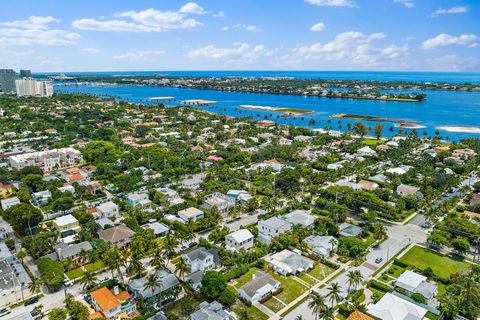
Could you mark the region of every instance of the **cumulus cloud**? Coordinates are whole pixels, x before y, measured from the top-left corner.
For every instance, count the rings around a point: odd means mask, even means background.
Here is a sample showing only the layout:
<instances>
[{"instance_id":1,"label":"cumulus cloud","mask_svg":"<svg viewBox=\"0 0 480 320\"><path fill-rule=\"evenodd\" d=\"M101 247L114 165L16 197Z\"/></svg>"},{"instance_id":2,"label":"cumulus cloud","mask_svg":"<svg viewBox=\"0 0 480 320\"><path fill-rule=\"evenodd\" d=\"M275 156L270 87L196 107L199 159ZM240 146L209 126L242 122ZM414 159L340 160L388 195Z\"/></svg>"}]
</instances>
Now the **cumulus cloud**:
<instances>
[{"instance_id":1,"label":"cumulus cloud","mask_svg":"<svg viewBox=\"0 0 480 320\"><path fill-rule=\"evenodd\" d=\"M223 31L228 31L232 29L236 29L245 31L258 32L262 31L262 29L254 25L241 24L237 24L235 25L231 26L233 27L226 26L221 29Z\"/></svg>"},{"instance_id":2,"label":"cumulus cloud","mask_svg":"<svg viewBox=\"0 0 480 320\"><path fill-rule=\"evenodd\" d=\"M226 13L225 15L224 11L219 11L218 13L211 15L215 18L224 18L226 17Z\"/></svg>"},{"instance_id":3,"label":"cumulus cloud","mask_svg":"<svg viewBox=\"0 0 480 320\"><path fill-rule=\"evenodd\" d=\"M352 0L304 0L308 3L319 6L338 7L354 7L355 5L354 1Z\"/></svg>"},{"instance_id":4,"label":"cumulus cloud","mask_svg":"<svg viewBox=\"0 0 480 320\"><path fill-rule=\"evenodd\" d=\"M263 44L252 46L246 43L234 43L232 47L226 48L210 45L193 50L188 53L186 57L193 58L206 58L216 60L221 60L227 62L227 64L238 63L247 64L256 62L261 57L269 57L274 54L275 50L268 50Z\"/></svg>"},{"instance_id":5,"label":"cumulus cloud","mask_svg":"<svg viewBox=\"0 0 480 320\"><path fill-rule=\"evenodd\" d=\"M50 16L45 17L37 16L31 16L27 19L0 23L0 46L19 46L42 45L49 45L54 46L59 45L74 44L80 38L80 34L64 31L66 30L54 29L50 28L50 24L59 22L59 20Z\"/></svg>"},{"instance_id":6,"label":"cumulus cloud","mask_svg":"<svg viewBox=\"0 0 480 320\"><path fill-rule=\"evenodd\" d=\"M193 28L202 24L195 19L186 17L188 13L203 14L203 8L191 2L181 7L179 11L160 11L154 8L138 11L128 11L115 14L116 19L100 19L86 18L73 21L72 26L77 29L96 31L136 32L162 32L172 30Z\"/></svg>"},{"instance_id":7,"label":"cumulus cloud","mask_svg":"<svg viewBox=\"0 0 480 320\"><path fill-rule=\"evenodd\" d=\"M143 60L150 59L156 56L164 54L165 52L161 50L144 50L142 51L127 52L125 53L117 54L113 56L114 59L127 60Z\"/></svg>"},{"instance_id":8,"label":"cumulus cloud","mask_svg":"<svg viewBox=\"0 0 480 320\"><path fill-rule=\"evenodd\" d=\"M84 52L94 54L96 54L100 52L100 50L96 48L82 48L81 50Z\"/></svg>"},{"instance_id":9,"label":"cumulus cloud","mask_svg":"<svg viewBox=\"0 0 480 320\"><path fill-rule=\"evenodd\" d=\"M325 30L326 26L324 23L320 22L315 24L310 28L311 31L315 31L316 32Z\"/></svg>"},{"instance_id":10,"label":"cumulus cloud","mask_svg":"<svg viewBox=\"0 0 480 320\"><path fill-rule=\"evenodd\" d=\"M201 6L194 2L189 2L181 7L180 9L180 13L189 13L202 15L206 13L206 11Z\"/></svg>"},{"instance_id":11,"label":"cumulus cloud","mask_svg":"<svg viewBox=\"0 0 480 320\"><path fill-rule=\"evenodd\" d=\"M432 15L433 16L438 16L448 14L457 14L464 13L468 12L468 8L463 6L454 6L456 7L446 8L441 8L436 10Z\"/></svg>"},{"instance_id":12,"label":"cumulus cloud","mask_svg":"<svg viewBox=\"0 0 480 320\"><path fill-rule=\"evenodd\" d=\"M427 40L422 43L422 49L426 50L441 47L455 45L461 45L466 46L472 48L477 46L477 41L479 37L473 34L463 34L459 36L454 36L447 34L439 34L437 37L431 38Z\"/></svg>"},{"instance_id":13,"label":"cumulus cloud","mask_svg":"<svg viewBox=\"0 0 480 320\"><path fill-rule=\"evenodd\" d=\"M411 0L393 0L394 2L399 3L408 8L413 8L415 5L413 1Z\"/></svg>"}]
</instances>

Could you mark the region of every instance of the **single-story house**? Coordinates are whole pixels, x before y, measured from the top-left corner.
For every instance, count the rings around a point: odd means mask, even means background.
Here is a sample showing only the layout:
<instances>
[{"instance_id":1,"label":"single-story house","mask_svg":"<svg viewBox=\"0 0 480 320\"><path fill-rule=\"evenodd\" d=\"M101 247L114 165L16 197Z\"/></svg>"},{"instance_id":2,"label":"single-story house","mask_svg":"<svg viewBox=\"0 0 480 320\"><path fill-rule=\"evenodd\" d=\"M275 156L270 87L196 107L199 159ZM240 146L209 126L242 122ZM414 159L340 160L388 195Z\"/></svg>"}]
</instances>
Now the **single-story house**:
<instances>
[{"instance_id":1,"label":"single-story house","mask_svg":"<svg viewBox=\"0 0 480 320\"><path fill-rule=\"evenodd\" d=\"M418 187L402 184L398 186L396 190L397 194L403 197L410 195L419 196L420 196L420 192Z\"/></svg>"},{"instance_id":2,"label":"single-story house","mask_svg":"<svg viewBox=\"0 0 480 320\"><path fill-rule=\"evenodd\" d=\"M438 289L436 285L427 281L427 277L424 276L410 270L405 270L400 276L395 283L395 287L398 287L404 289L408 295L416 293L422 294L429 302L436 294Z\"/></svg>"},{"instance_id":3,"label":"single-story house","mask_svg":"<svg viewBox=\"0 0 480 320\"><path fill-rule=\"evenodd\" d=\"M194 221L194 222L204 218L204 212L194 207L189 207L189 208L182 210L178 211L177 216L186 222L191 221L189 220Z\"/></svg>"},{"instance_id":4,"label":"single-story house","mask_svg":"<svg viewBox=\"0 0 480 320\"><path fill-rule=\"evenodd\" d=\"M362 156L376 156L377 153L371 148L368 145L357 150L357 153Z\"/></svg>"},{"instance_id":5,"label":"single-story house","mask_svg":"<svg viewBox=\"0 0 480 320\"><path fill-rule=\"evenodd\" d=\"M180 282L175 275L165 270L161 269L154 272L157 279L158 286L153 288L147 287L145 286L148 281L148 276L142 277L143 278L131 279L128 283L128 287L136 299L145 299L151 302L158 302L158 296L167 290L178 287L180 284ZM168 302L170 301L162 301L161 303ZM164 299L162 296L162 300Z\"/></svg>"},{"instance_id":6,"label":"single-story house","mask_svg":"<svg viewBox=\"0 0 480 320\"><path fill-rule=\"evenodd\" d=\"M167 235L169 232L170 234L170 228L164 224L157 221L152 221L154 222L150 222L141 226L144 229L151 229L156 237L159 237Z\"/></svg>"},{"instance_id":7,"label":"single-story house","mask_svg":"<svg viewBox=\"0 0 480 320\"><path fill-rule=\"evenodd\" d=\"M372 191L378 188L380 186L376 183L371 181L365 180L360 180L357 185L361 187L360 188L365 190Z\"/></svg>"},{"instance_id":8,"label":"single-story house","mask_svg":"<svg viewBox=\"0 0 480 320\"><path fill-rule=\"evenodd\" d=\"M386 293L376 304L372 304L368 305L367 309L368 313L375 317L379 319L386 320L422 320L428 311L427 309L419 305L415 304L400 297L394 294L390 293Z\"/></svg>"},{"instance_id":9,"label":"single-story house","mask_svg":"<svg viewBox=\"0 0 480 320\"><path fill-rule=\"evenodd\" d=\"M230 312L227 311L223 305L216 301L209 303L205 301L199 304L199 309L190 315L190 320L230 320Z\"/></svg>"},{"instance_id":10,"label":"single-story house","mask_svg":"<svg viewBox=\"0 0 480 320\"><path fill-rule=\"evenodd\" d=\"M305 227L310 227L314 225L315 221L315 217L308 212L304 210L298 210L298 209L289 213L284 216L285 220L293 225L299 225Z\"/></svg>"},{"instance_id":11,"label":"single-story house","mask_svg":"<svg viewBox=\"0 0 480 320\"><path fill-rule=\"evenodd\" d=\"M252 276L252 280L247 283L238 289L241 298L246 301L250 303L259 302L276 293L282 284L274 278L269 274L262 271L258 271Z\"/></svg>"},{"instance_id":12,"label":"single-story house","mask_svg":"<svg viewBox=\"0 0 480 320\"><path fill-rule=\"evenodd\" d=\"M355 237L359 236L362 232L362 228L358 226L345 222L339 225L339 233L341 236L348 237Z\"/></svg>"},{"instance_id":13,"label":"single-story house","mask_svg":"<svg viewBox=\"0 0 480 320\"><path fill-rule=\"evenodd\" d=\"M252 198L253 198L250 194L250 193L244 190L229 190L226 194L227 196L232 198L239 203L243 205L244 205Z\"/></svg>"},{"instance_id":14,"label":"single-story house","mask_svg":"<svg viewBox=\"0 0 480 320\"><path fill-rule=\"evenodd\" d=\"M109 243L116 245L121 248L129 245L133 239L135 232L129 228L125 225L122 224L117 226L103 230L97 231L100 238Z\"/></svg>"},{"instance_id":15,"label":"single-story house","mask_svg":"<svg viewBox=\"0 0 480 320\"><path fill-rule=\"evenodd\" d=\"M295 252L291 251L287 249L281 251L272 255L267 259L271 268L278 273L282 275L286 276L290 274L296 274L305 272L314 267L314 261Z\"/></svg>"},{"instance_id":16,"label":"single-story house","mask_svg":"<svg viewBox=\"0 0 480 320\"><path fill-rule=\"evenodd\" d=\"M20 200L16 197L11 197L9 198L8 198L0 200L0 205L1 203L2 210L6 210L9 208L14 206L15 205L20 204Z\"/></svg>"},{"instance_id":17,"label":"single-story house","mask_svg":"<svg viewBox=\"0 0 480 320\"><path fill-rule=\"evenodd\" d=\"M60 243L55 246L55 251L57 255L58 261L62 261L69 258L76 262L77 262L80 258L79 254L83 251L87 252L93 249L91 245L88 241L84 241L79 243L69 245L64 243Z\"/></svg>"},{"instance_id":18,"label":"single-story house","mask_svg":"<svg viewBox=\"0 0 480 320\"><path fill-rule=\"evenodd\" d=\"M303 241L312 251L312 253L319 257L323 257L327 258L327 257L331 256L332 250L334 251L337 249L338 241L334 237L330 236L317 236L313 235L304 239Z\"/></svg>"}]
</instances>

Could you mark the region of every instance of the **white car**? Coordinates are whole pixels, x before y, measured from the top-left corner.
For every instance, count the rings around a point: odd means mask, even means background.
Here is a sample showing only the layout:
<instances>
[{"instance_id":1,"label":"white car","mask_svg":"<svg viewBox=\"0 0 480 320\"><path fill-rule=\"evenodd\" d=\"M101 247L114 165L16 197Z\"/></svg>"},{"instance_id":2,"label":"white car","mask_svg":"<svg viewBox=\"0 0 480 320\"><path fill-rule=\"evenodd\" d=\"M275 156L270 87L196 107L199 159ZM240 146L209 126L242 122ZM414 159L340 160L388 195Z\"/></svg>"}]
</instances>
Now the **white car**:
<instances>
[{"instance_id":1,"label":"white car","mask_svg":"<svg viewBox=\"0 0 480 320\"><path fill-rule=\"evenodd\" d=\"M9 308L5 308L1 310L0 311L0 317L2 317L11 313L11 309Z\"/></svg>"}]
</instances>

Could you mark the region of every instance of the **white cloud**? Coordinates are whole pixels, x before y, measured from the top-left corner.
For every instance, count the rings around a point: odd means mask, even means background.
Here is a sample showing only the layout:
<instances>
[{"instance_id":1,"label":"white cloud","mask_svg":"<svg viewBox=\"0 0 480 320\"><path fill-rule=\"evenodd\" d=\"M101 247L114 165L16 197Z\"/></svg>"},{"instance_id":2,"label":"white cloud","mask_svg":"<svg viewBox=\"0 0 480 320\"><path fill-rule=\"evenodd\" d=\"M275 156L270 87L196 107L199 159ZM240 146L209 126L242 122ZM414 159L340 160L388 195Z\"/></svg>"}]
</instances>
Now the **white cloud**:
<instances>
[{"instance_id":1,"label":"white cloud","mask_svg":"<svg viewBox=\"0 0 480 320\"><path fill-rule=\"evenodd\" d=\"M256 62L261 57L271 57L277 50L269 50L263 45L252 46L246 43L234 43L232 47L228 48L223 48L210 45L191 51L187 54L187 57L192 58L206 58L216 60L223 60L227 62L227 64L238 63L247 64Z\"/></svg>"},{"instance_id":2,"label":"white cloud","mask_svg":"<svg viewBox=\"0 0 480 320\"><path fill-rule=\"evenodd\" d=\"M52 23L59 22L59 20L50 16L46 17L35 16L31 16L25 20L19 20L8 22L4 22L0 23L0 31L0 46L19 46L42 45L59 45L74 44L80 37L78 33L73 33L58 29L52 29L48 26Z\"/></svg>"},{"instance_id":3,"label":"white cloud","mask_svg":"<svg viewBox=\"0 0 480 320\"><path fill-rule=\"evenodd\" d=\"M354 7L355 5L354 1L352 0L304 0L308 3L319 6L338 7Z\"/></svg>"},{"instance_id":4,"label":"white cloud","mask_svg":"<svg viewBox=\"0 0 480 320\"><path fill-rule=\"evenodd\" d=\"M231 26L233 27L226 26L221 29L221 31L228 31L232 29L236 29L245 31L258 32L262 31L262 29L254 25L241 24L237 24L235 25Z\"/></svg>"},{"instance_id":5,"label":"white cloud","mask_svg":"<svg viewBox=\"0 0 480 320\"><path fill-rule=\"evenodd\" d=\"M320 22L315 24L310 28L311 31L315 31L316 32L325 30L326 26L324 23Z\"/></svg>"},{"instance_id":6,"label":"white cloud","mask_svg":"<svg viewBox=\"0 0 480 320\"><path fill-rule=\"evenodd\" d=\"M456 7L446 8L441 8L436 10L432 15L433 16L438 16L448 14L455 14L464 13L468 12L468 8L463 6L454 6Z\"/></svg>"},{"instance_id":7,"label":"white cloud","mask_svg":"<svg viewBox=\"0 0 480 320\"><path fill-rule=\"evenodd\" d=\"M105 19L96 19L88 18L75 20L72 24L73 27L81 30L102 31L131 32L162 32L172 30L193 28L202 24L200 22L192 18L187 18L185 12L165 11L160 11L153 8L139 11L128 11L121 13L115 14L115 17L120 19L107 20ZM192 9L190 5L190 10Z\"/></svg>"},{"instance_id":8,"label":"white cloud","mask_svg":"<svg viewBox=\"0 0 480 320\"><path fill-rule=\"evenodd\" d=\"M374 33L369 35L358 32L351 31L349 32L341 33L335 37L333 41L324 44L320 43L315 43L309 46L300 46L294 50L302 54L313 54L320 53L337 52L342 50L346 50L350 48L356 44L361 44L368 43L372 41L382 39L386 37L386 35L382 33Z\"/></svg>"},{"instance_id":9,"label":"white cloud","mask_svg":"<svg viewBox=\"0 0 480 320\"><path fill-rule=\"evenodd\" d=\"M180 13L189 13L202 15L206 13L206 11L201 6L194 2L191 2L187 3L180 8Z\"/></svg>"},{"instance_id":10,"label":"white cloud","mask_svg":"<svg viewBox=\"0 0 480 320\"><path fill-rule=\"evenodd\" d=\"M225 15L224 11L219 11L218 13L211 15L215 18L224 18L226 17L226 13Z\"/></svg>"},{"instance_id":11,"label":"white cloud","mask_svg":"<svg viewBox=\"0 0 480 320\"><path fill-rule=\"evenodd\" d=\"M100 50L96 48L82 48L81 50L84 52L94 54L96 54L100 52Z\"/></svg>"},{"instance_id":12,"label":"white cloud","mask_svg":"<svg viewBox=\"0 0 480 320\"><path fill-rule=\"evenodd\" d=\"M127 60L143 60L150 59L156 56L164 54L165 52L161 50L143 50L145 51L140 51L128 52L114 55L113 57L114 59Z\"/></svg>"},{"instance_id":13,"label":"white cloud","mask_svg":"<svg viewBox=\"0 0 480 320\"><path fill-rule=\"evenodd\" d=\"M411 0L393 0L394 2L399 3L408 8L413 8L415 5L413 1Z\"/></svg>"},{"instance_id":14,"label":"white cloud","mask_svg":"<svg viewBox=\"0 0 480 320\"><path fill-rule=\"evenodd\" d=\"M477 46L477 41L479 37L473 34L466 35L468 34L463 34L457 37L447 34L440 34L433 38L427 40L422 43L422 49L428 50L429 49L433 49L439 47L454 45L463 45L471 48Z\"/></svg>"}]
</instances>

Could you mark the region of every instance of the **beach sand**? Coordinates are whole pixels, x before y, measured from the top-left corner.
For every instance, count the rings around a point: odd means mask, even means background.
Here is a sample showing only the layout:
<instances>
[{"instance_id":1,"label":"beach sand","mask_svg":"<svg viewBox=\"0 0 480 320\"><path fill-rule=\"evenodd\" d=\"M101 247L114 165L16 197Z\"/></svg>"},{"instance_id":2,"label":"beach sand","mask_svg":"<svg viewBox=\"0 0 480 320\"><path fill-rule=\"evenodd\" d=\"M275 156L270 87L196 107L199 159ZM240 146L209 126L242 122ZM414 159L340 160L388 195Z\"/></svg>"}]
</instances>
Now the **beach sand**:
<instances>
[{"instance_id":1,"label":"beach sand","mask_svg":"<svg viewBox=\"0 0 480 320\"><path fill-rule=\"evenodd\" d=\"M439 126L435 128L439 130L441 130L448 131L446 132L463 133L467 133L480 134L480 127L466 126Z\"/></svg>"}]
</instances>

